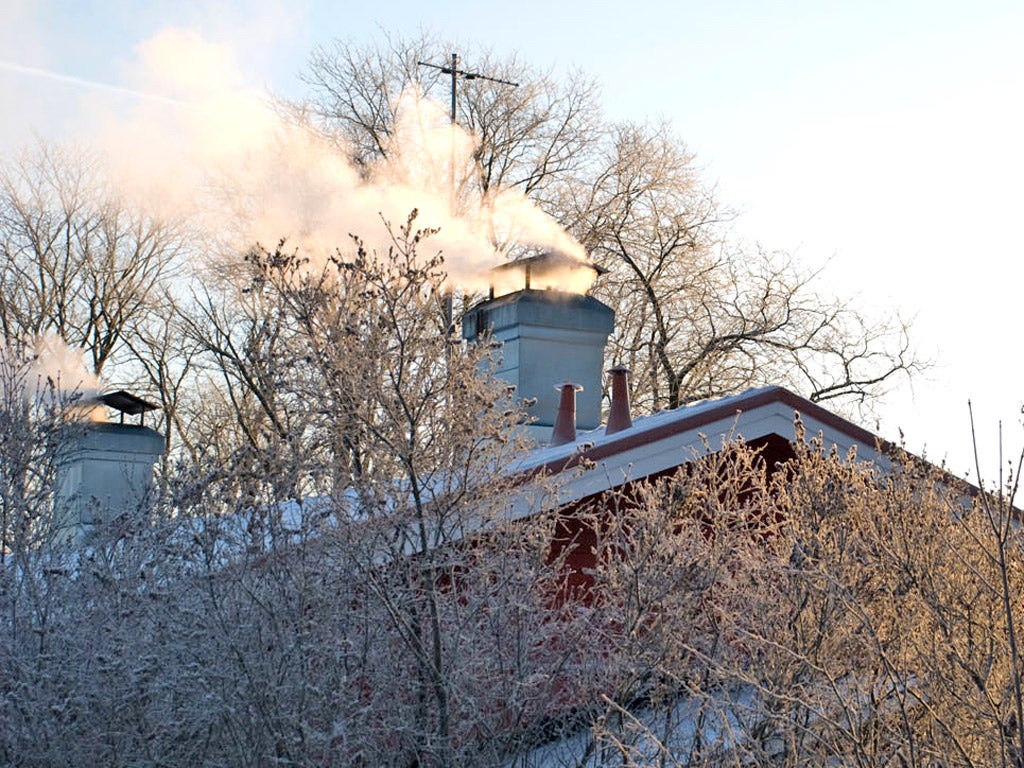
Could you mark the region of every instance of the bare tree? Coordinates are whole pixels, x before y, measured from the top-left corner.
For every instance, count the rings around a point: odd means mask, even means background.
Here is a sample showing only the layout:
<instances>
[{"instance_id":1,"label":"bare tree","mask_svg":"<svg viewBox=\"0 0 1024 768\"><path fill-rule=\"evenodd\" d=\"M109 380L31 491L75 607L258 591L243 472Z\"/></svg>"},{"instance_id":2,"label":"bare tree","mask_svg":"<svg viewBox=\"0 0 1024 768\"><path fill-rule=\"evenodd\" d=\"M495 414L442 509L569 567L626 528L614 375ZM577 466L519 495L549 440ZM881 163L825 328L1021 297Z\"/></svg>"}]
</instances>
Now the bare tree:
<instances>
[{"instance_id":1,"label":"bare tree","mask_svg":"<svg viewBox=\"0 0 1024 768\"><path fill-rule=\"evenodd\" d=\"M85 153L53 146L41 145L6 163L0 174L0 297L0 328L7 344L24 344L43 332L57 333L73 346L86 350L94 373L102 374L110 361L125 353L124 339L132 327L152 314L154 297L159 296L161 283L172 274L183 248L181 233L173 226L124 205L101 178L98 160Z\"/></svg>"},{"instance_id":2,"label":"bare tree","mask_svg":"<svg viewBox=\"0 0 1024 768\"><path fill-rule=\"evenodd\" d=\"M241 443L259 448L268 440L288 434L288 414L278 396L280 372L275 367L281 355L286 354L286 330L282 327L281 306L274 300L251 290L244 279L239 284L225 283L202 286L192 300L179 306L176 321L183 337L202 354L196 365L204 401L199 411L199 423L193 424L188 439L211 457L223 460Z\"/></svg>"},{"instance_id":3,"label":"bare tree","mask_svg":"<svg viewBox=\"0 0 1024 768\"><path fill-rule=\"evenodd\" d=\"M521 415L507 400L504 385L485 375L486 348L449 347L443 328L441 259L421 255L431 232L416 231L412 217L397 232L386 254L376 254L357 241L352 255L340 254L321 269L283 251L256 256L255 290L273 292L284 309L295 365L282 361L291 410L307 412L301 444L334 499L353 509L362 529L347 549L359 578L361 611L372 621L375 640L364 652L360 676L367 678L369 715L351 719L353 742L377 764L403 759L441 766L480 764L512 752L526 727L538 723L554 681L537 673L543 657L560 655L543 642L554 630L545 617L543 597L559 574L545 562L546 537L530 533L544 526L544 516L520 525L504 519L505 499L516 480L506 469L523 446L515 427Z\"/></svg>"},{"instance_id":4,"label":"bare tree","mask_svg":"<svg viewBox=\"0 0 1024 768\"><path fill-rule=\"evenodd\" d=\"M574 196L576 232L595 260L610 271L595 287L596 294L617 308L618 322L611 353L638 373L633 379L634 399L649 408L676 407L689 401L731 393L754 385L783 384L805 393L813 400L841 399L863 402L877 397L892 378L919 370L920 364L909 348L906 325L899 320L875 322L846 305L842 298L822 296L813 289L814 275L802 272L790 256L737 246L728 239L726 226L734 218L699 177L694 158L666 124L615 126L597 165L600 170Z\"/></svg>"},{"instance_id":5,"label":"bare tree","mask_svg":"<svg viewBox=\"0 0 1024 768\"><path fill-rule=\"evenodd\" d=\"M147 391L156 393L162 425L156 428L165 436L164 472L168 473L177 453L177 443L181 441L184 454L194 461L207 454L203 449L208 442L201 442L200 424L210 424L214 408L203 404L197 367L201 344L186 333L184 303L169 286L165 286L162 295L152 297L152 311L126 329L123 341L131 353L134 365L145 374L140 379Z\"/></svg>"},{"instance_id":6,"label":"bare tree","mask_svg":"<svg viewBox=\"0 0 1024 768\"><path fill-rule=\"evenodd\" d=\"M479 138L473 174L459 182L472 185L477 193L514 187L541 201L549 200L557 188L572 181L586 163L600 127L596 85L582 74L574 73L564 85L516 60L484 52L466 60L466 66L491 78L518 83L517 88L481 78L459 84L456 108L457 123ZM455 46L426 34L414 39L386 37L380 46L364 46L339 41L330 50L321 48L314 51L305 80L312 88L312 97L301 107L327 134L341 138L343 148L360 167L367 167L388 152L399 94L407 87L416 85L423 94L448 105L450 98L450 76L418 62L450 67L450 55Z\"/></svg>"},{"instance_id":7,"label":"bare tree","mask_svg":"<svg viewBox=\"0 0 1024 768\"><path fill-rule=\"evenodd\" d=\"M277 307L278 345L252 349L249 356L272 376L280 427L233 445L226 457L174 466L150 513L54 569L42 561L26 572L2 571L4 598L25 594L28 573L53 607L45 616L45 644L38 643L44 614L26 612L23 597L5 605L0 661L4 690L0 753L38 764L121 764L158 761L224 765L289 763L465 765L500 764L537 738L565 695L564 659L576 650L571 625L553 622L551 596L559 593L560 564L549 560L550 516L514 521L505 516L509 494L524 492L508 463L522 450L516 428L520 415L509 401L504 386L483 374L487 349L452 348L441 330L440 260L416 254L427 235L408 223L396 233L390 251L379 255L361 245L318 265L296 253L255 251L246 262L251 292Z\"/></svg>"},{"instance_id":8,"label":"bare tree","mask_svg":"<svg viewBox=\"0 0 1024 768\"><path fill-rule=\"evenodd\" d=\"M1017 476L990 492L971 493L966 486L917 460L898 461L889 472L826 449L819 438L794 443L794 458L770 471L751 448L739 444L693 464L675 476L632 488L588 518L604 553L594 572L595 629L606 640L604 706L593 710L588 747L571 752L580 765L762 765L767 766L882 765L1013 766L1020 765L1020 668L1016 645L1022 613L1019 584L1024 574L1012 500Z\"/></svg>"},{"instance_id":9,"label":"bare tree","mask_svg":"<svg viewBox=\"0 0 1024 768\"><path fill-rule=\"evenodd\" d=\"M522 190L578 238L599 264L610 271L594 290L617 309L619 321L611 355L633 369L634 400L650 408L669 407L766 383L785 383L815 399L863 403L878 397L892 380L922 367L908 343L906 323L899 318L872 319L847 306L845 298L822 295L814 289L814 274L802 271L788 255L735 244L728 231L735 214L717 200L714 189L702 180L694 157L668 124L609 124L601 118L594 86L576 74L561 82L533 72L513 58L502 60L486 53L472 64L488 74L521 83L517 89L477 80L459 88L458 122L479 137L479 176L466 180L479 195L510 186ZM387 37L380 47L342 43L314 54L307 77L314 94L304 107L326 133L339 138L339 149L364 166L387 152L400 90L412 82L445 103L446 78L436 70L417 66L418 61L446 62L449 48L428 36L411 41Z\"/></svg>"}]
</instances>

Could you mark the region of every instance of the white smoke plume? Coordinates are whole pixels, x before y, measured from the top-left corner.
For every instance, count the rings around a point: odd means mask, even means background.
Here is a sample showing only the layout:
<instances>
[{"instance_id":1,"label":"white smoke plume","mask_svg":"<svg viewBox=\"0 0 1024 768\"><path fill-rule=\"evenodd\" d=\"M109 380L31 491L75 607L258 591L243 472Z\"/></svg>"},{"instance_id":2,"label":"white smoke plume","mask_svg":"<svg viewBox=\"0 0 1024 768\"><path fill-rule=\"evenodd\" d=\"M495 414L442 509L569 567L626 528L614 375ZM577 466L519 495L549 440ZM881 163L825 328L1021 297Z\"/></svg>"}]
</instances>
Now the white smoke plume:
<instances>
[{"instance_id":1,"label":"white smoke plume","mask_svg":"<svg viewBox=\"0 0 1024 768\"><path fill-rule=\"evenodd\" d=\"M106 410L97 400L100 390L100 380L87 368L82 349L70 347L59 334L50 334L36 336L31 347L21 354L0 344L0 395L12 394L28 403L37 403L69 410L71 416L96 421L106 421Z\"/></svg>"},{"instance_id":2,"label":"white smoke plume","mask_svg":"<svg viewBox=\"0 0 1024 768\"><path fill-rule=\"evenodd\" d=\"M94 401L99 396L100 383L98 377L87 369L83 349L70 347L60 335L50 333L36 337L32 349L32 358L26 383L29 394L36 397L40 397L51 391L58 393L62 398L81 402Z\"/></svg>"},{"instance_id":3,"label":"white smoke plume","mask_svg":"<svg viewBox=\"0 0 1024 768\"><path fill-rule=\"evenodd\" d=\"M280 116L262 93L245 85L229 48L206 41L194 30L168 29L138 46L138 67L131 86L142 92L160 94L165 98L138 100L130 115L105 116L101 133L121 187L165 213L187 214L207 231L237 250L257 241L271 248L281 239L313 256L350 246L350 233L360 236L370 248L384 248L389 243L383 220L401 224L413 209L418 210L417 226L440 229L428 246L442 252L451 281L469 288L482 288L484 271L506 259L492 244L496 241L559 251L584 259L582 248L550 218L518 191L502 190L485 198L465 194L453 206L452 161L458 177L468 173L477 140L450 124L444 108L411 90L403 94L397 107L398 121L388 148L388 159L372 169L367 182L346 160L337 147Z\"/></svg>"}]
</instances>

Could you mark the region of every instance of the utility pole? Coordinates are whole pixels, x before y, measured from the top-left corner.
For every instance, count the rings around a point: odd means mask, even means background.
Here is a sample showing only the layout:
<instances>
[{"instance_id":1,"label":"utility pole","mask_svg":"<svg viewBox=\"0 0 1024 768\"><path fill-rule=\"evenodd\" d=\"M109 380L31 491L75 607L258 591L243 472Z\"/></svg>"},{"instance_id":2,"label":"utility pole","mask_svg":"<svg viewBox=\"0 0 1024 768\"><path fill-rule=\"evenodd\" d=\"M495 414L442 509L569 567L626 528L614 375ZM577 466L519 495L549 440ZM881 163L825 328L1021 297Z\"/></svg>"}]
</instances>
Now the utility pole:
<instances>
[{"instance_id":1,"label":"utility pole","mask_svg":"<svg viewBox=\"0 0 1024 768\"><path fill-rule=\"evenodd\" d=\"M466 80L483 80L513 87L518 87L518 83L474 72L459 69L459 54L452 52L449 65L444 66L422 61L417 61L417 65L435 69L451 76L450 95L450 122L452 127L451 140L450 171L450 212L453 218L456 214L455 130L457 125L457 91L458 81L460 77ZM452 332L453 324L453 299L450 289L445 296L445 320L448 334Z\"/></svg>"},{"instance_id":2,"label":"utility pole","mask_svg":"<svg viewBox=\"0 0 1024 768\"><path fill-rule=\"evenodd\" d=\"M457 124L457 114L456 110L457 100L457 81L459 77L469 80L479 79L518 88L518 83L513 82L477 73L465 71L458 69L459 57L457 53L452 53L450 65L443 66L421 61L417 61L417 65L436 69L445 74L451 74L451 111L450 116L452 124Z\"/></svg>"},{"instance_id":3,"label":"utility pole","mask_svg":"<svg viewBox=\"0 0 1024 768\"><path fill-rule=\"evenodd\" d=\"M458 69L459 61L459 54L452 52L449 65L443 66L421 61L417 61L418 65L438 70L445 74L449 74L451 78L450 93L450 122L453 128L452 137L450 176L451 213L454 217L456 211L455 150L455 134L454 129L457 124L457 97L458 81L460 77L466 80L483 80L513 87L518 87L518 83L473 72Z\"/></svg>"}]
</instances>

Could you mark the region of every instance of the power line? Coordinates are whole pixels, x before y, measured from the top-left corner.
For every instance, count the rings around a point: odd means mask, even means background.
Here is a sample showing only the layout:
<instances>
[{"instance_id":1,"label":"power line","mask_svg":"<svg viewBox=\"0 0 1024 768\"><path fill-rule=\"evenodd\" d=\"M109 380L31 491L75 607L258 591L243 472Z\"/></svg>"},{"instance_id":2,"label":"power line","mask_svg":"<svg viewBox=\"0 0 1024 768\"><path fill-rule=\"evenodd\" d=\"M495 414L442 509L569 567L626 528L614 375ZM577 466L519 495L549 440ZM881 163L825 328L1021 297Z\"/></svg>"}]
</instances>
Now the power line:
<instances>
[{"instance_id":1,"label":"power line","mask_svg":"<svg viewBox=\"0 0 1024 768\"><path fill-rule=\"evenodd\" d=\"M452 52L449 66L443 66L417 60L418 65L438 70L451 76L451 110L450 117L452 125L457 124L457 86L458 78L461 77L466 80L484 80L513 87L519 87L518 83L474 72L465 71L458 68L459 54Z\"/></svg>"}]
</instances>

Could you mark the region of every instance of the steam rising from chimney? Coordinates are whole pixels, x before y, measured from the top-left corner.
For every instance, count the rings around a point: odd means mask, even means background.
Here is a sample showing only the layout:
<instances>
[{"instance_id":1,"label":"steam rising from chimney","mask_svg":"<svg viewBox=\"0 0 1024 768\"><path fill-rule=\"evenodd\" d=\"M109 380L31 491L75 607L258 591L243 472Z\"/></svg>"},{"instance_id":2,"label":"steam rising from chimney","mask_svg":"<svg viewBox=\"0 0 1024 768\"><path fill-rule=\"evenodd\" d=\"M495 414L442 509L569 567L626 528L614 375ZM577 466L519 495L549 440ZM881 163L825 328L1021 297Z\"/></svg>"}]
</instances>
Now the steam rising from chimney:
<instances>
[{"instance_id":1,"label":"steam rising from chimney","mask_svg":"<svg viewBox=\"0 0 1024 768\"><path fill-rule=\"evenodd\" d=\"M167 29L140 45L132 86L142 92L164 94L168 98L139 100L128 115L102 115L100 137L112 159L117 181L137 199L168 215L187 215L219 242L235 250L249 248L256 240L271 248L282 238L314 257L349 247L349 233L358 235L376 249L389 243L382 219L400 224L414 208L419 211L417 226L441 229L428 245L443 252L451 280L473 290L487 287L483 272L506 259L493 242L557 250L577 258L586 258L581 247L552 219L516 190L496 190L483 197L471 183L476 138L450 123L445 109L411 89L403 93L396 108L397 120L383 160L362 175L345 160L345 150L281 115L262 93L245 86L230 48L205 41L195 30ZM452 158L459 200L452 211ZM565 286L569 290L585 291L588 286Z\"/></svg>"},{"instance_id":2,"label":"steam rising from chimney","mask_svg":"<svg viewBox=\"0 0 1024 768\"><path fill-rule=\"evenodd\" d=\"M36 338L26 358L0 345L0 363L4 369L0 380L0 394L6 395L5 387L13 387L13 392L26 400L55 405L61 408L71 405L74 417L96 421L106 421L106 409L98 403L100 384L98 377L87 369L82 350L70 347L58 334L43 334Z\"/></svg>"},{"instance_id":3,"label":"steam rising from chimney","mask_svg":"<svg viewBox=\"0 0 1024 768\"><path fill-rule=\"evenodd\" d=\"M39 398L46 389L54 388L67 397L77 396L81 400L94 399L98 396L100 384L97 376L86 369L83 350L71 348L59 334L45 334L36 338L32 351L34 359L30 366L26 384L28 393Z\"/></svg>"}]
</instances>

